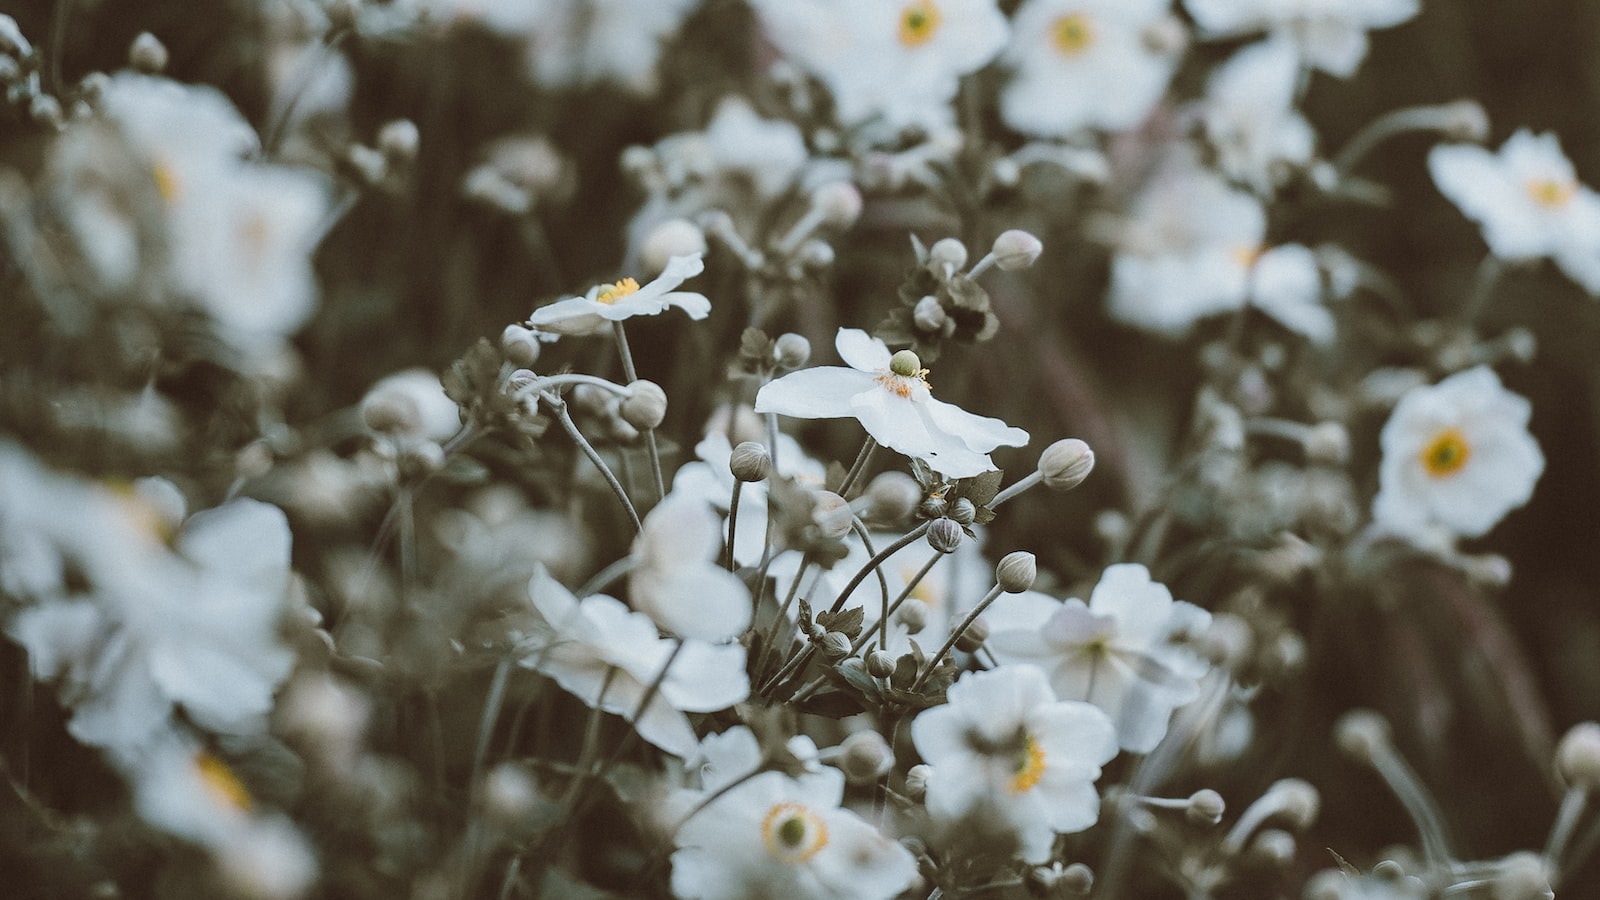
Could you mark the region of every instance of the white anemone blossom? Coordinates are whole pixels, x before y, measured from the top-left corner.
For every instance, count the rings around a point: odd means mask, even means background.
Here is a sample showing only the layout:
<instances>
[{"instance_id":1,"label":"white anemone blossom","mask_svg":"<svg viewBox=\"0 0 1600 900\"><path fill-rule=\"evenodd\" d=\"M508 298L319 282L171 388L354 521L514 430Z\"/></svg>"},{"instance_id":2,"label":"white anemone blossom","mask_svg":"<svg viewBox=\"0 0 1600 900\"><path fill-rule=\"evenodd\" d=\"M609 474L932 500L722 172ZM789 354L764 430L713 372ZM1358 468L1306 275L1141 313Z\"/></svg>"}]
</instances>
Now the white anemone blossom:
<instances>
[{"instance_id":1,"label":"white anemone blossom","mask_svg":"<svg viewBox=\"0 0 1600 900\"><path fill-rule=\"evenodd\" d=\"M976 415L933 398L927 379L928 372L912 352L904 350L892 355L885 344L860 329L839 329L835 347L848 367L821 366L798 370L766 384L756 395L755 411L810 419L854 417L879 444L924 462L948 478L966 478L997 469L988 454L999 446L1023 447L1029 439L1027 432L994 418Z\"/></svg>"},{"instance_id":2,"label":"white anemone blossom","mask_svg":"<svg viewBox=\"0 0 1600 900\"><path fill-rule=\"evenodd\" d=\"M738 900L750 897L777 897L828 900L893 898L908 888L918 872L912 854L855 814L841 807L845 777L836 769L826 768L794 778L777 771L763 772L731 788L689 817L674 836L678 848L672 855L672 888L674 895L689 900ZM719 786L728 784L725 774L717 773Z\"/></svg>"},{"instance_id":3,"label":"white anemone blossom","mask_svg":"<svg viewBox=\"0 0 1600 900\"><path fill-rule=\"evenodd\" d=\"M1572 164L1563 153L1556 135L1516 131L1496 153L1475 145L1443 144L1432 149L1427 165L1440 191L1482 228L1483 237L1494 257L1510 261L1548 258L1589 293L1600 296L1600 195L1578 181Z\"/></svg>"},{"instance_id":4,"label":"white anemone blossom","mask_svg":"<svg viewBox=\"0 0 1600 900\"><path fill-rule=\"evenodd\" d=\"M1397 26L1413 18L1419 12L1420 0L1184 0L1184 5L1205 36L1223 38L1263 31L1292 41L1308 66L1342 78L1352 76L1366 56L1368 45L1367 31Z\"/></svg>"},{"instance_id":5,"label":"white anemone blossom","mask_svg":"<svg viewBox=\"0 0 1600 900\"><path fill-rule=\"evenodd\" d=\"M712 429L695 447L696 459L681 466L673 478L671 494L700 498L725 514L730 509L735 481L730 465L733 448L726 432ZM745 483L741 489L737 516L734 525L734 557L737 565L758 565L765 554L768 498L767 481ZM793 477L802 483L820 487L825 480L826 472L822 464L809 457L793 437L781 433L777 439L776 470L779 474Z\"/></svg>"},{"instance_id":6,"label":"white anemone blossom","mask_svg":"<svg viewBox=\"0 0 1600 900\"><path fill-rule=\"evenodd\" d=\"M1001 95L1000 113L1008 126L1024 134L1044 138L1067 136L1086 127L1123 131L1141 123L1164 93L1178 61L1175 46L1162 46L1149 40L1151 30L1165 23L1169 16L1167 0L1031 0L1017 11L1004 61L1016 73Z\"/></svg>"},{"instance_id":7,"label":"white anemone blossom","mask_svg":"<svg viewBox=\"0 0 1600 900\"><path fill-rule=\"evenodd\" d=\"M1103 710L1081 701L1058 700L1042 670L1028 665L1003 665L993 670L965 674L948 689L948 703L921 712L911 725L915 748L932 770L927 784L926 807L935 819L951 825L977 816L979 823L1000 825L1017 837L1021 858L1033 864L1049 860L1056 834L1078 832L1093 826L1099 817L1099 797L1094 785L1104 765L1118 753L1115 729Z\"/></svg>"},{"instance_id":8,"label":"white anemone blossom","mask_svg":"<svg viewBox=\"0 0 1600 900\"><path fill-rule=\"evenodd\" d=\"M1544 456L1527 428L1532 408L1526 399L1505 389L1491 368L1480 366L1452 375L1435 385L1413 388L1401 398L1380 434L1381 456L1379 490L1372 509L1377 528L1428 543L1441 530L1470 539L1485 534L1509 512L1527 502L1544 467Z\"/></svg>"},{"instance_id":9,"label":"white anemone blossom","mask_svg":"<svg viewBox=\"0 0 1600 900\"><path fill-rule=\"evenodd\" d=\"M686 637L674 657L674 641L660 636L650 616L629 610L622 602L606 595L592 595L580 601L539 566L529 584L530 599L551 630L549 634L526 637L520 645L521 665L541 672L588 705L626 718L644 740L678 757L692 758L698 746L695 733L684 713L722 710L744 700L749 694L744 648L736 644L715 645ZM660 687L641 714L640 707L650 687L659 677Z\"/></svg>"},{"instance_id":10,"label":"white anemone blossom","mask_svg":"<svg viewBox=\"0 0 1600 900\"><path fill-rule=\"evenodd\" d=\"M1200 109L1207 137L1217 152L1219 168L1232 179L1248 185L1259 194L1267 197L1292 169L1308 166L1315 150L1315 132L1295 107L1299 61L1294 47L1284 40L1268 40L1243 48L1212 74Z\"/></svg>"},{"instance_id":11,"label":"white anemone blossom","mask_svg":"<svg viewBox=\"0 0 1600 900\"><path fill-rule=\"evenodd\" d=\"M737 576L717 564L724 539L718 516L702 498L670 492L645 518L630 553L633 563L628 582L632 604L664 629L685 637L714 642L731 640L750 626L753 612L749 591Z\"/></svg>"},{"instance_id":12,"label":"white anemone blossom","mask_svg":"<svg viewBox=\"0 0 1600 900\"><path fill-rule=\"evenodd\" d=\"M1084 700L1104 710L1115 723L1118 743L1123 749L1139 753L1151 752L1165 734L1172 711L1198 697L1200 680L1210 669L1209 663L1194 650L1189 639L1209 628L1211 614L1189 602L1175 601L1166 586L1153 581L1143 565L1120 564L1107 567L1087 604L1076 598L1061 603L1037 591L1003 597L986 612L992 631L987 645L1002 664L1031 663L1046 671L1058 697Z\"/></svg>"},{"instance_id":13,"label":"white anemone blossom","mask_svg":"<svg viewBox=\"0 0 1600 900\"><path fill-rule=\"evenodd\" d=\"M705 266L700 255L673 256L660 276L642 287L631 276L611 284L593 286L584 296L564 298L535 310L527 323L544 340L555 340L561 335L578 336L594 334L606 328L608 324L641 315L657 315L672 307L683 309L692 319L702 320L710 313L710 301L703 294L676 290L684 281L701 273Z\"/></svg>"}]
</instances>

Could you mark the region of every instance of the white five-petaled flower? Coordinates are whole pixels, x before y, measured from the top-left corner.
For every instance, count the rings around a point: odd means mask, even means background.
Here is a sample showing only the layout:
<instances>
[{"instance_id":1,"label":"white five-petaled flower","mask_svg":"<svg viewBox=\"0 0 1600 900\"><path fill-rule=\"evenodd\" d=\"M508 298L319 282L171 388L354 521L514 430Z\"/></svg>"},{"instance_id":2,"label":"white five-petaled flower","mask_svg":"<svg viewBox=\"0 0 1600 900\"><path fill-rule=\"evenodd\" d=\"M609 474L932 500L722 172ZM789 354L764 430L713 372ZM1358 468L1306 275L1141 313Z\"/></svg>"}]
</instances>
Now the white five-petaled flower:
<instances>
[{"instance_id":1,"label":"white five-petaled flower","mask_svg":"<svg viewBox=\"0 0 1600 900\"><path fill-rule=\"evenodd\" d=\"M709 641L731 640L750 626L753 613L749 591L737 576L716 564L724 540L718 517L706 500L685 494L670 493L646 517L629 555L635 561L629 577L629 591L634 607L651 617L661 628L685 637Z\"/></svg>"},{"instance_id":2,"label":"white five-petaled flower","mask_svg":"<svg viewBox=\"0 0 1600 900\"><path fill-rule=\"evenodd\" d=\"M695 754L698 740L683 712L708 712L727 708L749 696L744 648L736 644L714 645L687 637L674 658L672 640L660 637L653 620L606 595L592 595L580 601L540 566L528 586L532 603L552 632L523 641L521 664L542 672L590 706L622 716L633 724L640 737L671 754L688 759ZM640 709L650 685L660 678L660 688L641 715Z\"/></svg>"},{"instance_id":3,"label":"white five-petaled flower","mask_svg":"<svg viewBox=\"0 0 1600 900\"><path fill-rule=\"evenodd\" d=\"M1085 702L1058 700L1042 670L1028 665L1004 665L994 670L965 674L948 689L948 704L923 711L912 723L912 736L918 752L931 768L925 804L933 818L949 824L974 817L1003 826L1018 838L1021 858L1034 864L1048 861L1056 833L1076 833L1092 826L1098 819L1099 797L1094 785L1104 765L1118 753L1114 727L1103 711Z\"/></svg>"},{"instance_id":4,"label":"white five-petaled flower","mask_svg":"<svg viewBox=\"0 0 1600 900\"><path fill-rule=\"evenodd\" d=\"M1215 37L1228 37L1262 31L1292 41L1308 65L1339 77L1348 77L1354 73L1366 55L1368 44L1367 31L1392 27L1408 21L1417 14L1421 0L1185 0L1185 6L1204 35Z\"/></svg>"},{"instance_id":5,"label":"white five-petaled flower","mask_svg":"<svg viewBox=\"0 0 1600 900\"><path fill-rule=\"evenodd\" d=\"M1104 710L1115 723L1118 742L1123 749L1144 754L1154 748L1164 736L1172 711L1197 697L1200 679L1209 671L1209 663L1194 650L1188 639L1210 627L1210 613L1192 604L1174 600L1165 585L1152 581L1145 567L1134 563L1108 566L1087 603L1075 598L1060 604L1047 595L1033 592L1003 597L986 613L992 630L987 645L1001 663L1032 663L1046 671L1058 697L1084 700Z\"/></svg>"},{"instance_id":6,"label":"white five-petaled flower","mask_svg":"<svg viewBox=\"0 0 1600 900\"><path fill-rule=\"evenodd\" d=\"M691 816L677 832L671 886L675 895L690 900L737 900L749 897L781 897L808 900L844 900L848 898L893 898L906 889L918 872L912 854L853 813L840 807L845 777L838 770L827 768L795 779L776 771L761 773L731 789Z\"/></svg>"},{"instance_id":7,"label":"white five-petaled flower","mask_svg":"<svg viewBox=\"0 0 1600 900\"><path fill-rule=\"evenodd\" d=\"M1005 61L1016 73L1001 97L1001 115L1009 127L1034 137L1062 137L1087 127L1121 130L1131 128L1143 120L1163 94L1177 63L1176 47L1154 46L1148 39L1148 31L1169 16L1167 0L1032 0L1017 11Z\"/></svg>"},{"instance_id":8,"label":"white five-petaled flower","mask_svg":"<svg viewBox=\"0 0 1600 900\"><path fill-rule=\"evenodd\" d=\"M848 367L815 367L796 371L763 386L756 396L755 410L803 418L856 418L878 443L924 462L948 478L971 477L996 468L988 454L998 446L1024 446L1029 438L1027 432L994 418L979 416L933 398L926 377L928 373L909 350L891 354L884 343L860 329L839 329L835 346Z\"/></svg>"},{"instance_id":9,"label":"white five-petaled flower","mask_svg":"<svg viewBox=\"0 0 1600 900\"><path fill-rule=\"evenodd\" d=\"M584 296L561 299L535 310L527 324L545 340L554 340L561 335L576 336L593 334L605 328L609 322L621 321L639 315L657 315L674 306L683 309L693 320L705 319L710 310L710 302L703 294L675 290L687 279L701 273L705 267L699 254L672 257L662 274L642 287L632 277L617 282L593 287Z\"/></svg>"},{"instance_id":10,"label":"white five-petaled flower","mask_svg":"<svg viewBox=\"0 0 1600 900\"><path fill-rule=\"evenodd\" d=\"M1578 182L1572 163L1565 157L1555 134L1535 135L1520 129L1495 153L1474 145L1439 145L1429 153L1428 167L1440 191L1481 227L1486 244L1496 257L1513 261L1548 257L1591 294L1600 295L1600 195Z\"/></svg>"},{"instance_id":11,"label":"white five-petaled flower","mask_svg":"<svg viewBox=\"0 0 1600 900\"><path fill-rule=\"evenodd\" d=\"M1496 374L1484 365L1448 377L1436 385L1413 388L1402 397L1380 434L1381 455L1379 491L1373 506L1374 522L1380 529L1432 543L1429 539L1441 529L1463 537L1478 537L1489 531L1505 514L1527 502L1544 467L1544 455L1527 429L1532 407L1526 399L1503 388Z\"/></svg>"},{"instance_id":12,"label":"white five-petaled flower","mask_svg":"<svg viewBox=\"0 0 1600 900\"><path fill-rule=\"evenodd\" d=\"M1315 149L1315 134L1306 119L1295 109L1299 61L1294 47L1283 39L1274 39L1253 44L1239 51L1211 75L1201 107L1206 136L1217 153L1219 168L1232 179L1247 184L1260 195L1269 196L1292 168L1308 165Z\"/></svg>"}]
</instances>

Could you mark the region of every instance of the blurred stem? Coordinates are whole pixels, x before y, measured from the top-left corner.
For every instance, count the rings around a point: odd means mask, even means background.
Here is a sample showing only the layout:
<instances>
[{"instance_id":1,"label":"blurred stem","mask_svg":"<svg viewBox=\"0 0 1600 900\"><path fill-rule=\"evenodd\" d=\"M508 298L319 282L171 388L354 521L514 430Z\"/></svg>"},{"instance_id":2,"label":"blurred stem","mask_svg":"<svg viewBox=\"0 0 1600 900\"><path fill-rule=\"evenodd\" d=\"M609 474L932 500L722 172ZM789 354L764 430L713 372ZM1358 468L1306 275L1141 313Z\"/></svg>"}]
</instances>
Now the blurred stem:
<instances>
[{"instance_id":1,"label":"blurred stem","mask_svg":"<svg viewBox=\"0 0 1600 900\"><path fill-rule=\"evenodd\" d=\"M1546 868L1550 872L1552 881L1561 869L1560 860L1570 841L1574 829L1587 805L1588 791L1581 787L1571 787L1565 792L1542 854Z\"/></svg>"},{"instance_id":2,"label":"blurred stem","mask_svg":"<svg viewBox=\"0 0 1600 900\"><path fill-rule=\"evenodd\" d=\"M650 459L656 492L656 497L658 501L666 496L666 492L659 451L654 428L644 429L645 441L648 455ZM630 348L626 337L624 325L621 321L614 321L613 325L616 342L625 377L629 385L638 380Z\"/></svg>"},{"instance_id":3,"label":"blurred stem","mask_svg":"<svg viewBox=\"0 0 1600 900\"><path fill-rule=\"evenodd\" d=\"M913 694L922 688L938 665L951 651L964 633L977 619L1002 593L1002 588L998 584L989 590L983 599L970 611L957 628L953 630L939 650L929 661L910 689Z\"/></svg>"},{"instance_id":4,"label":"blurred stem","mask_svg":"<svg viewBox=\"0 0 1600 900\"><path fill-rule=\"evenodd\" d=\"M605 678L587 721L584 739L575 769L576 773L568 784L559 805L566 813L562 820L570 824L578 798L578 793L587 780L586 775L598 750L598 738L603 716L603 700L617 672L616 666L608 666Z\"/></svg>"},{"instance_id":5,"label":"blurred stem","mask_svg":"<svg viewBox=\"0 0 1600 900\"><path fill-rule=\"evenodd\" d=\"M787 612L796 597L801 583L812 561L811 553L807 550L803 555L795 576L773 622L764 637L761 656L754 671L758 673L764 670L770 658L779 629L787 620Z\"/></svg>"},{"instance_id":6,"label":"blurred stem","mask_svg":"<svg viewBox=\"0 0 1600 900\"><path fill-rule=\"evenodd\" d=\"M887 619L894 615L936 564L948 554L935 550L933 554L908 582L896 599L888 605L884 618ZM852 647L852 654L859 651L871 638L870 631L860 636ZM880 643L880 649L886 649L886 643Z\"/></svg>"},{"instance_id":7,"label":"blurred stem","mask_svg":"<svg viewBox=\"0 0 1600 900\"><path fill-rule=\"evenodd\" d=\"M603 568L587 581L575 595L579 599L592 595L600 591L633 569L636 564L635 559L630 555L617 560Z\"/></svg>"},{"instance_id":8,"label":"blurred stem","mask_svg":"<svg viewBox=\"0 0 1600 900\"><path fill-rule=\"evenodd\" d=\"M475 791L487 756L489 745L504 702L509 673L512 663L509 655L500 660L495 669L480 719L477 743L474 753L472 770L469 786Z\"/></svg>"},{"instance_id":9,"label":"blurred stem","mask_svg":"<svg viewBox=\"0 0 1600 900\"><path fill-rule=\"evenodd\" d=\"M1492 252L1487 254L1478 267L1471 291L1461 311L1459 323L1463 329L1471 328L1488 303L1506 269L1503 263Z\"/></svg>"},{"instance_id":10,"label":"blurred stem","mask_svg":"<svg viewBox=\"0 0 1600 900\"><path fill-rule=\"evenodd\" d=\"M557 413L559 422L604 478L627 512L637 532L642 531L642 523L625 489L605 461L585 437L581 433L572 419L564 400L557 395L546 392L540 395L544 403Z\"/></svg>"},{"instance_id":11,"label":"blurred stem","mask_svg":"<svg viewBox=\"0 0 1600 900\"><path fill-rule=\"evenodd\" d=\"M59 95L63 88L61 59L63 54L70 17L73 5L72 0L56 0L53 16L51 23L50 46L47 71L46 92L53 95Z\"/></svg>"},{"instance_id":12,"label":"blurred stem","mask_svg":"<svg viewBox=\"0 0 1600 900\"><path fill-rule=\"evenodd\" d=\"M277 150L294 110L317 75L345 39L349 32L343 29L328 34L311 50L301 57L291 79L280 94L274 97L267 127L263 132L262 145L263 155L270 158Z\"/></svg>"}]
</instances>

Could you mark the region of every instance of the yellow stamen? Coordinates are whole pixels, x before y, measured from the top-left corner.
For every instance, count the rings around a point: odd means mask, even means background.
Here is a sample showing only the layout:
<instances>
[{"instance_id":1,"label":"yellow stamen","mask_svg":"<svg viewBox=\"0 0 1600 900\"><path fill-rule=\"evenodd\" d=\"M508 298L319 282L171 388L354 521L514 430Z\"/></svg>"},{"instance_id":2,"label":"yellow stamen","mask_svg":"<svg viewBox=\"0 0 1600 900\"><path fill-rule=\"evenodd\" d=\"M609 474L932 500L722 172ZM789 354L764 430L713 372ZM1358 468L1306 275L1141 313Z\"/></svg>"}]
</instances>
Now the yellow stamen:
<instances>
[{"instance_id":1,"label":"yellow stamen","mask_svg":"<svg viewBox=\"0 0 1600 900\"><path fill-rule=\"evenodd\" d=\"M595 298L597 302L608 304L613 303L617 300L635 293L641 288L635 279L627 277L602 289Z\"/></svg>"},{"instance_id":2,"label":"yellow stamen","mask_svg":"<svg viewBox=\"0 0 1600 900\"><path fill-rule=\"evenodd\" d=\"M900 397L908 399L912 396L915 383L919 382L926 388L932 389L927 379L929 369L923 368L906 377L892 372L886 372L877 376L877 381L881 386Z\"/></svg>"},{"instance_id":3,"label":"yellow stamen","mask_svg":"<svg viewBox=\"0 0 1600 900\"><path fill-rule=\"evenodd\" d=\"M180 179L170 166L165 161L157 160L152 164L152 174L159 195L169 206L175 204L180 198L182 194L182 184Z\"/></svg>"},{"instance_id":4,"label":"yellow stamen","mask_svg":"<svg viewBox=\"0 0 1600 900\"><path fill-rule=\"evenodd\" d=\"M931 0L915 0L904 7L901 13L898 34L899 41L904 47L915 47L923 45L932 40L940 25L942 17L937 4Z\"/></svg>"},{"instance_id":5,"label":"yellow stamen","mask_svg":"<svg viewBox=\"0 0 1600 900\"><path fill-rule=\"evenodd\" d=\"M1051 28L1053 44L1062 55L1070 57L1083 53L1094 41L1093 21L1086 15L1079 12L1058 17Z\"/></svg>"},{"instance_id":6,"label":"yellow stamen","mask_svg":"<svg viewBox=\"0 0 1600 900\"><path fill-rule=\"evenodd\" d=\"M1565 206L1577 192L1577 185L1569 181L1560 181L1553 179L1533 179L1527 183L1526 190L1535 203L1547 208L1556 209Z\"/></svg>"},{"instance_id":7,"label":"yellow stamen","mask_svg":"<svg viewBox=\"0 0 1600 900\"><path fill-rule=\"evenodd\" d=\"M1266 250L1260 245L1244 245L1233 248L1229 253L1239 266L1247 270L1252 269Z\"/></svg>"},{"instance_id":8,"label":"yellow stamen","mask_svg":"<svg viewBox=\"0 0 1600 900\"><path fill-rule=\"evenodd\" d=\"M1450 428L1436 434L1419 455L1425 472L1433 478L1445 478L1455 474L1465 467L1471 456L1471 448L1465 436L1459 428Z\"/></svg>"},{"instance_id":9,"label":"yellow stamen","mask_svg":"<svg viewBox=\"0 0 1600 900\"><path fill-rule=\"evenodd\" d=\"M1026 735L1022 748L1018 751L1015 761L1014 776L1007 786L1010 793L1015 794L1025 793L1037 785L1044 773L1045 765L1045 754L1031 735Z\"/></svg>"},{"instance_id":10,"label":"yellow stamen","mask_svg":"<svg viewBox=\"0 0 1600 900\"><path fill-rule=\"evenodd\" d=\"M761 828L763 842L769 854L780 862L796 864L809 860L828 843L827 827L817 815L804 805L792 802L783 802L772 807L764 818Z\"/></svg>"},{"instance_id":11,"label":"yellow stamen","mask_svg":"<svg viewBox=\"0 0 1600 900\"><path fill-rule=\"evenodd\" d=\"M137 532L152 538L163 544L171 545L176 535L175 528L152 502L138 492L133 482L118 477L105 480L105 485L115 497L122 511Z\"/></svg>"},{"instance_id":12,"label":"yellow stamen","mask_svg":"<svg viewBox=\"0 0 1600 900\"><path fill-rule=\"evenodd\" d=\"M246 813L253 809L253 800L247 789L229 767L222 761L207 751L202 750L196 754L194 761L203 784L212 798L221 804Z\"/></svg>"}]
</instances>

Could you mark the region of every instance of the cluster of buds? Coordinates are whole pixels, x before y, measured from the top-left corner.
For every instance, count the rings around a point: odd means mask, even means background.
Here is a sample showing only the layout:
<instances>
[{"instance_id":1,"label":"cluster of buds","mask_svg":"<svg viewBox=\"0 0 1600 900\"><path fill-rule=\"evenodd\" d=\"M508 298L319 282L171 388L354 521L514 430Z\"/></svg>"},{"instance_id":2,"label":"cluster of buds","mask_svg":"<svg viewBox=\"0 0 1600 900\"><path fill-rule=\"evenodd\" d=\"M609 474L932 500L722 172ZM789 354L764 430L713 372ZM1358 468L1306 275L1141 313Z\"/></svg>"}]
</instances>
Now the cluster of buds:
<instances>
[{"instance_id":1,"label":"cluster of buds","mask_svg":"<svg viewBox=\"0 0 1600 900\"><path fill-rule=\"evenodd\" d=\"M23 34L15 19L8 15L0 14L0 87L8 104L23 110L32 121L43 127L58 130L65 126L65 114L59 100L42 89L38 54Z\"/></svg>"}]
</instances>

